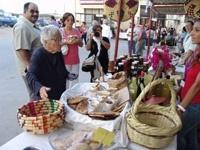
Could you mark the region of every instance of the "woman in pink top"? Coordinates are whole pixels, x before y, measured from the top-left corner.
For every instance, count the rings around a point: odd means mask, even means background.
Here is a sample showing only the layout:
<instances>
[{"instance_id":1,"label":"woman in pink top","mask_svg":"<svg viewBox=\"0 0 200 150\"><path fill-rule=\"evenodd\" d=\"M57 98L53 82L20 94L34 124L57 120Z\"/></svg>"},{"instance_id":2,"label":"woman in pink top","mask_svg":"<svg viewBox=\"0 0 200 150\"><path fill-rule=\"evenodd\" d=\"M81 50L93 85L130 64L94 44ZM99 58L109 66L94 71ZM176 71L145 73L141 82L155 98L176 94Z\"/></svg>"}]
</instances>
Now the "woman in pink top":
<instances>
[{"instance_id":1,"label":"woman in pink top","mask_svg":"<svg viewBox=\"0 0 200 150\"><path fill-rule=\"evenodd\" d=\"M62 18L63 25L63 29L62 27L61 30L63 37L63 45L67 45L67 53L64 54L64 59L65 65L68 71L75 74L79 75L79 64L80 62L78 49L79 45L81 48L83 45L81 38L81 34L80 34L79 30L72 27L75 21L73 14L67 12L67 13L64 14ZM67 81L66 86L66 88L70 88L71 87L76 83L78 82L78 79L74 81Z\"/></svg>"}]
</instances>

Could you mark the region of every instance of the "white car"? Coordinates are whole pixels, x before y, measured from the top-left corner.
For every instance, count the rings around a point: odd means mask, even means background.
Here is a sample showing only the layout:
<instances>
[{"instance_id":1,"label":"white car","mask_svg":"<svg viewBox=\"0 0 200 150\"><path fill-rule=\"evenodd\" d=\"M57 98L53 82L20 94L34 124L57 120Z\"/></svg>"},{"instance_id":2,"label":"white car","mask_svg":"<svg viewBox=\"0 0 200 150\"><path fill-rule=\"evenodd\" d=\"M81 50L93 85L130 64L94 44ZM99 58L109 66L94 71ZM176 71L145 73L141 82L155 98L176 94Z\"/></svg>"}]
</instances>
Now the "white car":
<instances>
[{"instance_id":1,"label":"white car","mask_svg":"<svg viewBox=\"0 0 200 150\"><path fill-rule=\"evenodd\" d=\"M124 30L123 32L120 32L119 35L119 39L128 40L127 34Z\"/></svg>"}]
</instances>

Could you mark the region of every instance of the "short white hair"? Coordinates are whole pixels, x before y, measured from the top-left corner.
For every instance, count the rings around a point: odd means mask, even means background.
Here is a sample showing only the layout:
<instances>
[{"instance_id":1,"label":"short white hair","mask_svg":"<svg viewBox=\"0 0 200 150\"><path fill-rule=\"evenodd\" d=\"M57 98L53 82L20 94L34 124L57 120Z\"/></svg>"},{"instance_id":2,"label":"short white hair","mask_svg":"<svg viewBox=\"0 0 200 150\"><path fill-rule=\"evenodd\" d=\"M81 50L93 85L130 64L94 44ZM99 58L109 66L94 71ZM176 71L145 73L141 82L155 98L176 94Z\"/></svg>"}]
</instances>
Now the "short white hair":
<instances>
[{"instance_id":1,"label":"short white hair","mask_svg":"<svg viewBox=\"0 0 200 150\"><path fill-rule=\"evenodd\" d=\"M48 25L46 26L42 29L40 36L41 42L43 45L44 45L46 41L51 40L56 38L54 37L60 37L61 39L62 35L61 37L61 33L58 27L54 25Z\"/></svg>"}]
</instances>

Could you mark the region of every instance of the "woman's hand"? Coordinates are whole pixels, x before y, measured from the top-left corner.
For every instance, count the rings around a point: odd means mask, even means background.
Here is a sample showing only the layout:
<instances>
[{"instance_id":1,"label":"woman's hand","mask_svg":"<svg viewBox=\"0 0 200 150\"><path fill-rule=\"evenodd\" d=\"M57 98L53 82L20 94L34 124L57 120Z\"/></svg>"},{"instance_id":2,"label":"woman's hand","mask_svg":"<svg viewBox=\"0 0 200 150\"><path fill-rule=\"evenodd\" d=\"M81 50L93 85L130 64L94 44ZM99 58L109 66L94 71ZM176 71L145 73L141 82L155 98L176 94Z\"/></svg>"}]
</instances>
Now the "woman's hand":
<instances>
[{"instance_id":1,"label":"woman's hand","mask_svg":"<svg viewBox=\"0 0 200 150\"><path fill-rule=\"evenodd\" d=\"M42 86L39 91L41 99L46 100L48 100L48 96L47 92L51 90L51 88L43 86Z\"/></svg>"}]
</instances>

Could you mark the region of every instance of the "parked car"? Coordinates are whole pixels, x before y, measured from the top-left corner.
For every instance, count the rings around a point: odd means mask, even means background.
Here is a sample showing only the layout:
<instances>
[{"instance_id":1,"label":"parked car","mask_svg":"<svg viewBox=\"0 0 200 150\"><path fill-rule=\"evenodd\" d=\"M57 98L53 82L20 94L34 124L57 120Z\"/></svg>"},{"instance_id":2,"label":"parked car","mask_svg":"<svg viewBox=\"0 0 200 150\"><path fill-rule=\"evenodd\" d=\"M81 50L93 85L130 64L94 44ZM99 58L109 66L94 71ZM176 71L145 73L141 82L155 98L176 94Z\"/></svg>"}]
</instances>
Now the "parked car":
<instances>
[{"instance_id":1,"label":"parked car","mask_svg":"<svg viewBox=\"0 0 200 150\"><path fill-rule=\"evenodd\" d=\"M49 22L47 20L40 18L38 19L36 24L40 27L43 27L49 24Z\"/></svg>"},{"instance_id":2,"label":"parked car","mask_svg":"<svg viewBox=\"0 0 200 150\"><path fill-rule=\"evenodd\" d=\"M6 16L2 15L1 17L0 15L0 26L8 26L13 27L16 22L17 22L17 18L13 16Z\"/></svg>"}]
</instances>

